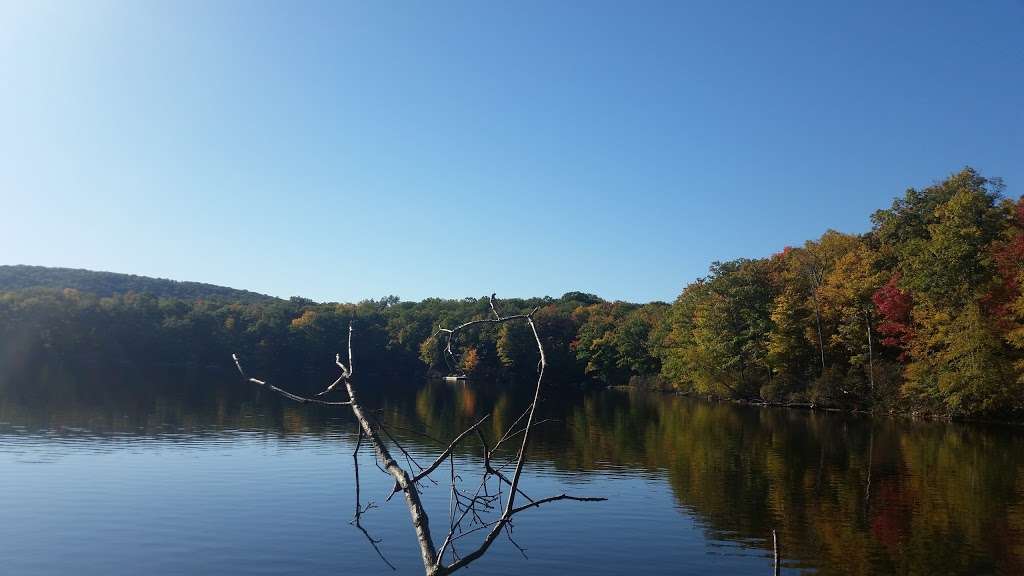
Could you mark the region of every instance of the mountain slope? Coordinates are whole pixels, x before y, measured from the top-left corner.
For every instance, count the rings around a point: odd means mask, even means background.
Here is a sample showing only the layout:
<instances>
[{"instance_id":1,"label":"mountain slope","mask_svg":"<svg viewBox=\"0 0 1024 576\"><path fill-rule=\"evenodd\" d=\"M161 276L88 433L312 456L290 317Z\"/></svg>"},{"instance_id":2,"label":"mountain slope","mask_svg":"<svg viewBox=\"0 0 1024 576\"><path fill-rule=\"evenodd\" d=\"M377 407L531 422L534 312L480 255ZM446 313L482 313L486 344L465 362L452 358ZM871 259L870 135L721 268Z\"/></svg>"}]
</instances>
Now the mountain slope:
<instances>
[{"instance_id":1,"label":"mountain slope","mask_svg":"<svg viewBox=\"0 0 1024 576\"><path fill-rule=\"evenodd\" d=\"M76 269L21 265L0 265L0 291L11 291L38 287L62 289L69 288L102 296L128 292L147 293L156 296L183 299L210 299L245 302L261 302L278 300L274 297L249 291L198 282L179 281L126 274Z\"/></svg>"}]
</instances>

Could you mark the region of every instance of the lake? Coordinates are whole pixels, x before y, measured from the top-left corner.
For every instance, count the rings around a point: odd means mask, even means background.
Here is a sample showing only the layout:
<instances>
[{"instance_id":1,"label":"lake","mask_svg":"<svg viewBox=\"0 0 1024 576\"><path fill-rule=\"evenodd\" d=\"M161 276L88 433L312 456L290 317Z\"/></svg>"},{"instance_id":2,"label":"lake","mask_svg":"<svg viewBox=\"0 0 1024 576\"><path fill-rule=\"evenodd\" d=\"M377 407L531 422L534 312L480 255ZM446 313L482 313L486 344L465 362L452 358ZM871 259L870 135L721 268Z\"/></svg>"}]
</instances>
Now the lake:
<instances>
[{"instance_id":1,"label":"lake","mask_svg":"<svg viewBox=\"0 0 1024 576\"><path fill-rule=\"evenodd\" d=\"M605 502L558 502L518 515L513 534L528 558L502 537L468 574L772 574L771 531L778 531L786 574L1024 574L1024 430L1010 426L913 422L711 402L677 396L623 391L567 391L548 386L537 415L554 420L539 426L521 487L534 498L561 493L607 497ZM16 575L329 574L393 574L352 524L354 423L346 408L297 406L241 381L231 371L36 366L0 374L0 573ZM439 451L438 440L452 437L485 413L494 414L484 428L491 438L506 428L528 402L528 389L477 382L450 384L434 381L393 382L360 379L364 406L373 407L414 459L429 462ZM363 498L376 502L362 522L399 574L423 573L408 513L400 498L384 503L391 484L365 447L360 456ZM449 495L446 471L422 491L433 521L446 527ZM464 483L478 482L479 444L469 443L457 454ZM293 385L312 391L325 375L304 375Z\"/></svg>"}]
</instances>

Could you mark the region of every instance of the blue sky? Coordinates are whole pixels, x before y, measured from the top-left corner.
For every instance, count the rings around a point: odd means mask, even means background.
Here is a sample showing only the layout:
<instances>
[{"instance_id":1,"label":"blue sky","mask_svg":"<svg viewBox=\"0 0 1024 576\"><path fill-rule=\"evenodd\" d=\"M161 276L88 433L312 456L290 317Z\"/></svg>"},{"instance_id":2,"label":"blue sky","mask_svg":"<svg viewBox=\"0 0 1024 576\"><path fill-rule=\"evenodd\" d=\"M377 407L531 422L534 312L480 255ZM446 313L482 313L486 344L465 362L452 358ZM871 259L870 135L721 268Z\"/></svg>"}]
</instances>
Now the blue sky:
<instances>
[{"instance_id":1,"label":"blue sky","mask_svg":"<svg viewBox=\"0 0 1024 576\"><path fill-rule=\"evenodd\" d=\"M910 186L925 186L966 165L1005 179L1010 196L1024 192L1024 3L1019 0L964 2L327 2L0 2L0 263L79 267L216 283L280 295L347 301L393 294L412 300L430 297L559 295L570 290L592 291L610 299L671 300L713 260L764 256L821 234L827 228L859 233L869 228L869 215Z\"/></svg>"}]
</instances>

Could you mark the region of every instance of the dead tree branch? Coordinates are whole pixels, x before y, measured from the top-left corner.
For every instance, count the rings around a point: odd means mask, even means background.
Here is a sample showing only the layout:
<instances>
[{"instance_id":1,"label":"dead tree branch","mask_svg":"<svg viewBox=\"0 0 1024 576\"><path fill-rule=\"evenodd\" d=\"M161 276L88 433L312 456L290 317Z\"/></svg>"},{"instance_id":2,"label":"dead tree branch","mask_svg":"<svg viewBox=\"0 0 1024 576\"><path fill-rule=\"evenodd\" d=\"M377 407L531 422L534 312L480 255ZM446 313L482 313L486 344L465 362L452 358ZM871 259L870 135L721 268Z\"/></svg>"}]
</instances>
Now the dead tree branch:
<instances>
[{"instance_id":1,"label":"dead tree branch","mask_svg":"<svg viewBox=\"0 0 1024 576\"><path fill-rule=\"evenodd\" d=\"M364 534L384 562L394 570L378 546L379 540L374 539L360 523L363 514L375 506L370 501L365 507L361 504L358 453L365 439L373 447L377 466L395 480L390 497L402 491L414 527L426 576L446 575L465 567L481 557L503 532L525 557L525 549L512 539L512 517L524 511L561 500L588 502L606 500L598 497L580 497L564 494L537 499L530 498L520 487L533 429L547 420L536 420L535 415L540 398L547 361L534 318L539 307L526 314L501 316L494 293L488 300L492 317L470 320L450 329L441 326L430 338L446 334L444 349L446 360L453 368L458 365L453 345L460 333L472 327L522 321L528 325L534 337L539 355L536 380L531 401L526 409L490 448L481 427L491 415L486 415L454 437L428 467L421 467L381 423L361 406L353 379L354 371L352 348L353 326L349 324L347 366L337 354L334 362L342 373L335 381L313 397L302 396L246 375L237 355L231 355L243 380L265 387L297 403L349 407L358 423L358 435L353 455L355 475L355 510L352 523ZM421 500L418 485L438 469L448 460L449 494L448 529L439 549L435 547L428 516ZM483 447L483 468L479 484L474 492L465 492L460 487L461 476L456 469L455 450L473 432L478 436ZM502 444L521 435L522 439L514 459L496 468L491 459ZM455 542L471 534L486 530L486 535L476 548L464 555L456 551ZM413 473L397 463L381 434L404 455L410 467L416 466L420 471ZM329 401L320 399L340 386L347 394L347 401ZM529 503L516 506L517 496L523 496ZM500 470L515 463L510 476ZM498 509L501 513L496 519L488 520ZM452 560L445 564L446 554Z\"/></svg>"},{"instance_id":2,"label":"dead tree branch","mask_svg":"<svg viewBox=\"0 0 1024 576\"><path fill-rule=\"evenodd\" d=\"M239 361L237 354L232 354L232 357L239 372L244 380L258 385L264 387L277 393L288 399L301 403L308 403L333 406L340 406L351 405L351 401L334 402L326 401L302 396L292 393L261 380L247 376Z\"/></svg>"}]
</instances>

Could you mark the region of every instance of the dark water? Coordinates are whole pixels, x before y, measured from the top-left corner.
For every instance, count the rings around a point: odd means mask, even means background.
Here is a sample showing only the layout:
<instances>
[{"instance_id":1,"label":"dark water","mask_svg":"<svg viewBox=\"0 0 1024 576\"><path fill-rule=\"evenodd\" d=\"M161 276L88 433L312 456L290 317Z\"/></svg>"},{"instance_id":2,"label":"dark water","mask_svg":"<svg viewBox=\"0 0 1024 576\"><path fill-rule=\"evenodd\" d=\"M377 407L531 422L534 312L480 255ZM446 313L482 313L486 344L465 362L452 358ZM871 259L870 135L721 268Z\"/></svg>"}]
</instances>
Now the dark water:
<instances>
[{"instance_id":1,"label":"dark water","mask_svg":"<svg viewBox=\"0 0 1024 576\"><path fill-rule=\"evenodd\" d=\"M542 416L558 419L541 427L522 486L533 497L565 492L609 497L601 503L562 502L520 514L514 533L528 560L503 538L467 574L771 574L771 529L780 534L786 574L1024 574L1024 432L1013 427L874 421L849 416L718 404L672 396L609 391L547 393ZM0 573L17 575L258 574L392 574L350 522L353 508L353 422L344 411L295 406L237 382L230 373L171 370L37 368L14 374L0 372ZM437 444L413 431L424 431L436 438L449 438L484 413L494 412L487 434L503 429L524 405L522 390L481 384L391 383L363 381L364 403L375 407L416 459L430 461ZM361 459L364 495L380 504L364 521L400 574L422 572L408 514L401 502L382 503L390 485L366 451ZM427 507L438 525L444 524L448 507L447 485L426 488ZM469 483L478 457L475 445L458 456Z\"/></svg>"}]
</instances>

